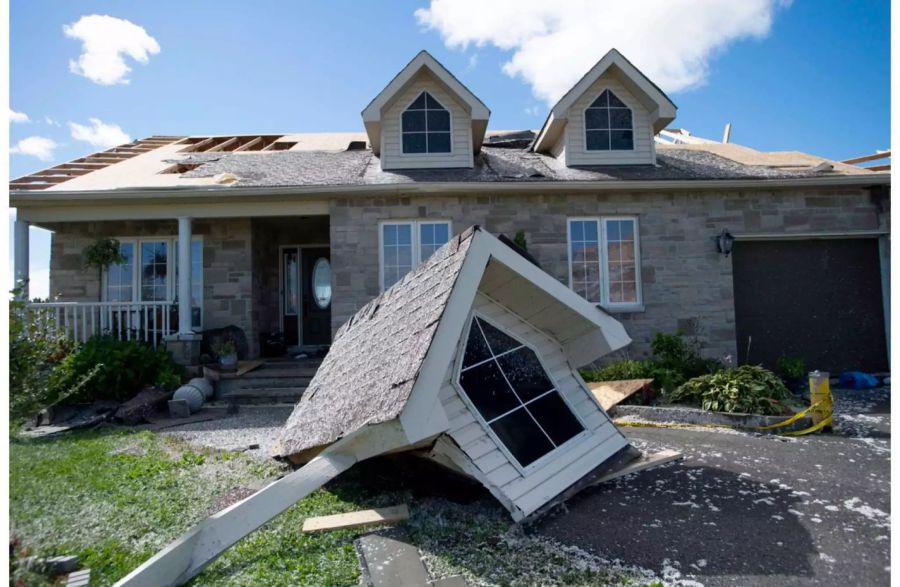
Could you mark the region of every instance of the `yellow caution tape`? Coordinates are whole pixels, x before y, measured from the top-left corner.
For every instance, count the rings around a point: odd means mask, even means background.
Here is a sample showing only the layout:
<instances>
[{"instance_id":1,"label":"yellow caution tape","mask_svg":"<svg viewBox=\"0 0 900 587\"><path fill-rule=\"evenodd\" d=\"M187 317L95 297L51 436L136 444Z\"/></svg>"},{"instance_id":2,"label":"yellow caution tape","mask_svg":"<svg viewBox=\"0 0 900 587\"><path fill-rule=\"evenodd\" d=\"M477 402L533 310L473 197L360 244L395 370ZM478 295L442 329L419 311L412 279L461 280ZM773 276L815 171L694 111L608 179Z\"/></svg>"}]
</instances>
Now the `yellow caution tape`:
<instances>
[{"instance_id":1,"label":"yellow caution tape","mask_svg":"<svg viewBox=\"0 0 900 587\"><path fill-rule=\"evenodd\" d=\"M832 425L833 413L833 404L829 386L828 373L813 372L809 377L811 406L782 421L769 425L752 427L722 424L690 424L668 423L640 422L614 420L615 425L630 427L689 428L717 428L740 429L759 431L770 430L786 427L811 414L813 425L804 429L777 433L783 436L799 436L812 433Z\"/></svg>"}]
</instances>

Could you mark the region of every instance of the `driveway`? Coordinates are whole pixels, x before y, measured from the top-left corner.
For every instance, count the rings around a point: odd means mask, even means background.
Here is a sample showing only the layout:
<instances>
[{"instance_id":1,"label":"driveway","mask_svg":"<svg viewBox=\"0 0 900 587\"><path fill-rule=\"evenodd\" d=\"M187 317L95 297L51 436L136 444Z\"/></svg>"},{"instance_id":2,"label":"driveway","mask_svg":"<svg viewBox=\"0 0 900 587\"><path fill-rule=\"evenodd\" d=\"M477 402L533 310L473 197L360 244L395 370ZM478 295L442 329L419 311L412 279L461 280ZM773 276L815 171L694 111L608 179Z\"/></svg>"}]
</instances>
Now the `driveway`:
<instances>
[{"instance_id":1,"label":"driveway","mask_svg":"<svg viewBox=\"0 0 900 587\"><path fill-rule=\"evenodd\" d=\"M865 391L835 391L835 432L791 439L736 432L653 428L627 428L623 429L640 450L678 449L686 456L682 462L646 471L585 492L568 501L566 511L539 523L537 530L563 542L606 557L654 570L668 580L682 579L686 584L760 586L817 585L888 585L890 581L890 429L889 388Z\"/></svg>"}]
</instances>

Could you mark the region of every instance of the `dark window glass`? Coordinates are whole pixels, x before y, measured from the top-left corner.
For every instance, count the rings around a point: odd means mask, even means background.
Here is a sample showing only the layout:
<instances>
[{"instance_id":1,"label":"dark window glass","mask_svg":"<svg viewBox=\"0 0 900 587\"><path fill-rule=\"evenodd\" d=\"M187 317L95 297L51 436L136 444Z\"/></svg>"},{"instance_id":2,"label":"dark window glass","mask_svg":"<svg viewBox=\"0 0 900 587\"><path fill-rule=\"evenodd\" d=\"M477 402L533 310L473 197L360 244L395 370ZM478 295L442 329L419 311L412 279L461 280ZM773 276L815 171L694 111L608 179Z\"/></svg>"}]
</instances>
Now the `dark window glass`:
<instances>
[{"instance_id":1,"label":"dark window glass","mask_svg":"<svg viewBox=\"0 0 900 587\"><path fill-rule=\"evenodd\" d=\"M551 451L554 447L524 408L520 409L491 424L491 428L504 445L522 466L527 466Z\"/></svg>"},{"instance_id":2,"label":"dark window glass","mask_svg":"<svg viewBox=\"0 0 900 587\"><path fill-rule=\"evenodd\" d=\"M403 132L424 132L426 129L426 111L405 111L402 115Z\"/></svg>"},{"instance_id":3,"label":"dark window glass","mask_svg":"<svg viewBox=\"0 0 900 587\"><path fill-rule=\"evenodd\" d=\"M611 133L611 150L629 150L633 149L633 132L630 130L612 130Z\"/></svg>"},{"instance_id":4,"label":"dark window glass","mask_svg":"<svg viewBox=\"0 0 900 587\"><path fill-rule=\"evenodd\" d=\"M465 368L483 361L491 357L490 351L477 325L478 324L472 323L467 341L463 362L463 368Z\"/></svg>"},{"instance_id":5,"label":"dark window glass","mask_svg":"<svg viewBox=\"0 0 900 587\"><path fill-rule=\"evenodd\" d=\"M448 132L433 133L429 131L428 136L428 153L447 153L451 152L451 134Z\"/></svg>"},{"instance_id":6,"label":"dark window glass","mask_svg":"<svg viewBox=\"0 0 900 587\"><path fill-rule=\"evenodd\" d=\"M609 150L609 131L586 131L587 147L588 150Z\"/></svg>"},{"instance_id":7,"label":"dark window glass","mask_svg":"<svg viewBox=\"0 0 900 587\"><path fill-rule=\"evenodd\" d=\"M423 93L419 95L413 103L409 106L408 110L424 110L426 107L426 96L427 94L423 92Z\"/></svg>"},{"instance_id":8,"label":"dark window glass","mask_svg":"<svg viewBox=\"0 0 900 587\"><path fill-rule=\"evenodd\" d=\"M527 402L553 389L553 384L547 376L536 354L530 348L525 347L496 358L503 372L521 400Z\"/></svg>"},{"instance_id":9,"label":"dark window glass","mask_svg":"<svg viewBox=\"0 0 900 587\"><path fill-rule=\"evenodd\" d=\"M558 392L555 391L527 405L529 412L539 421L542 428L557 446L561 445L582 432L584 428L572 413L570 409Z\"/></svg>"},{"instance_id":10,"label":"dark window glass","mask_svg":"<svg viewBox=\"0 0 900 587\"><path fill-rule=\"evenodd\" d=\"M520 403L516 398L494 360L463 371L460 377L460 383L467 395L484 419L489 421L517 407Z\"/></svg>"},{"instance_id":11,"label":"dark window glass","mask_svg":"<svg viewBox=\"0 0 900 587\"><path fill-rule=\"evenodd\" d=\"M613 108L609 110L610 129L623 129L632 130L632 112L628 109Z\"/></svg>"},{"instance_id":12,"label":"dark window glass","mask_svg":"<svg viewBox=\"0 0 900 587\"><path fill-rule=\"evenodd\" d=\"M426 153L426 133L403 133L403 153Z\"/></svg>"},{"instance_id":13,"label":"dark window glass","mask_svg":"<svg viewBox=\"0 0 900 587\"><path fill-rule=\"evenodd\" d=\"M603 150L633 150L633 120L631 110L609 90L605 90L585 111L586 149L590 151Z\"/></svg>"},{"instance_id":14,"label":"dark window glass","mask_svg":"<svg viewBox=\"0 0 900 587\"><path fill-rule=\"evenodd\" d=\"M427 111L427 122L429 131L450 131L450 117L449 112L442 110L437 111Z\"/></svg>"},{"instance_id":15,"label":"dark window glass","mask_svg":"<svg viewBox=\"0 0 900 587\"><path fill-rule=\"evenodd\" d=\"M401 115L402 153L446 153L451 152L451 124L449 111L445 108L427 92L422 92L412 104ZM415 136L408 139L409 134L421 133L421 137Z\"/></svg>"},{"instance_id":16,"label":"dark window glass","mask_svg":"<svg viewBox=\"0 0 900 587\"><path fill-rule=\"evenodd\" d=\"M603 93L608 95L609 106L612 107L627 108L627 106L613 93L607 90Z\"/></svg>"},{"instance_id":17,"label":"dark window glass","mask_svg":"<svg viewBox=\"0 0 900 587\"><path fill-rule=\"evenodd\" d=\"M496 355L500 354L512 349L522 346L522 344L485 321L476 318L486 338L492 352Z\"/></svg>"}]
</instances>

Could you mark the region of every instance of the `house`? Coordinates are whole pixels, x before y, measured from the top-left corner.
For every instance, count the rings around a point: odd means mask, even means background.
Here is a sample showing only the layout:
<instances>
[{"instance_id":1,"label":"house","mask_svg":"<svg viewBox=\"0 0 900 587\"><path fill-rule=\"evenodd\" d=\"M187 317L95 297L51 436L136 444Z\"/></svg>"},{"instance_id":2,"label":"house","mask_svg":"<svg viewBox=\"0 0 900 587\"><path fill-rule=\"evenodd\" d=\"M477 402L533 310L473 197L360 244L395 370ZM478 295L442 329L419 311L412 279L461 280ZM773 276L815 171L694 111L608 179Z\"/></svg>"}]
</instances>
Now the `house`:
<instances>
[{"instance_id":1,"label":"house","mask_svg":"<svg viewBox=\"0 0 900 587\"><path fill-rule=\"evenodd\" d=\"M420 265L356 312L337 332L330 350L281 432L276 454L306 464L246 499L200 523L116 584L123 586L182 584L227 548L360 460L387 453L418 450L425 456L481 482L508 509L515 520L520 521L580 488L581 480L596 477L638 453L611 422L575 369L631 342L620 323L534 265L518 250L476 226L452 237Z\"/></svg>"},{"instance_id":2,"label":"house","mask_svg":"<svg viewBox=\"0 0 900 587\"><path fill-rule=\"evenodd\" d=\"M701 139L671 127L678 113L672 100L617 51L610 51L552 108L539 131L490 131L488 107L428 53L420 53L362 110L362 133L215 136L155 136L56 166L10 182L11 205L16 207L17 277L27 278L28 225L53 230L50 283L53 300L43 307L79 338L104 330L168 343L186 363L198 360L198 331L235 324L245 332L252 357L265 350L259 342L279 333L290 348L325 348L343 323L468 225L478 225L495 234L523 234L530 254L557 280L618 319L634 341L625 351L631 358L648 355L653 334L679 330L700 338L706 354L771 365L783 354L804 357L809 368L886 370L888 353L890 174L797 152L762 152L739 145ZM99 238L118 238L127 261L101 272L83 270L80 252Z\"/></svg>"}]
</instances>

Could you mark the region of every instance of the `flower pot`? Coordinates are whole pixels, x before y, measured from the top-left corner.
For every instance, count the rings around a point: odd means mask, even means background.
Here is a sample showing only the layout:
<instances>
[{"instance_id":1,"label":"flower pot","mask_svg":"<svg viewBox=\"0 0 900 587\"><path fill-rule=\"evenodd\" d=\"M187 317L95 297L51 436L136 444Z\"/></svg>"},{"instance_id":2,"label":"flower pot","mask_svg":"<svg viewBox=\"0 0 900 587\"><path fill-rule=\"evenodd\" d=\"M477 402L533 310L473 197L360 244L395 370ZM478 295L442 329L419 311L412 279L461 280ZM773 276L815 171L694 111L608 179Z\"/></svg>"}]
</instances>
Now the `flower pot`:
<instances>
[{"instance_id":1,"label":"flower pot","mask_svg":"<svg viewBox=\"0 0 900 587\"><path fill-rule=\"evenodd\" d=\"M227 370L231 370L235 369L237 364L238 359L236 353L228 355L219 355L218 360L219 366L223 369Z\"/></svg>"}]
</instances>

